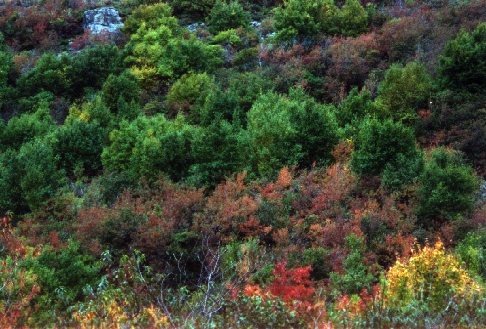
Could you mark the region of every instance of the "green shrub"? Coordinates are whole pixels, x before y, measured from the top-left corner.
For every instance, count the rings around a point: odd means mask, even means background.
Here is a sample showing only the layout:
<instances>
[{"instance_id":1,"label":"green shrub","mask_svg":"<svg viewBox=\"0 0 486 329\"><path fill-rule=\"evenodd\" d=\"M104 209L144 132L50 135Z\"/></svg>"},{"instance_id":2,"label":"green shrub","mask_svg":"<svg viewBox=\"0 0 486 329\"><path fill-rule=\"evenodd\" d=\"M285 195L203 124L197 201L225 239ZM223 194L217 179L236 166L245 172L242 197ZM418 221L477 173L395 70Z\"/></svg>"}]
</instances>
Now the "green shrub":
<instances>
[{"instance_id":1,"label":"green shrub","mask_svg":"<svg viewBox=\"0 0 486 329\"><path fill-rule=\"evenodd\" d=\"M241 5L237 0L236 1L230 0L229 4L222 0L216 0L216 1L209 15L208 24L208 29L212 34L216 34L223 31L240 27L247 28L250 22L250 18L249 14L245 11Z\"/></svg>"},{"instance_id":2,"label":"green shrub","mask_svg":"<svg viewBox=\"0 0 486 329\"><path fill-rule=\"evenodd\" d=\"M247 115L248 125L247 129L249 136L251 149L248 161L253 173L258 173L266 178L276 175L277 171L284 166L300 165L307 168L314 163L325 163L331 159L331 150L338 140L337 133L337 125L329 107L315 103L313 99L305 95L302 89L292 90L288 98L271 92L263 95L255 102Z\"/></svg>"},{"instance_id":3,"label":"green shrub","mask_svg":"<svg viewBox=\"0 0 486 329\"><path fill-rule=\"evenodd\" d=\"M69 175L73 174L75 170L82 170L85 174L92 175L97 173L101 168L101 154L103 149L104 135L103 128L97 123L88 123L85 121L75 121L71 124L62 126L53 133L53 145L54 153L59 157L59 164Z\"/></svg>"},{"instance_id":4,"label":"green shrub","mask_svg":"<svg viewBox=\"0 0 486 329\"><path fill-rule=\"evenodd\" d=\"M360 238L353 233L345 238L345 242L347 249L351 251L344 261L344 273L340 274L336 272L332 272L330 276L333 286L338 289L340 294L359 294L364 289L370 290L373 282L375 280L368 267L363 264L363 258L366 247L363 238Z\"/></svg>"},{"instance_id":5,"label":"green shrub","mask_svg":"<svg viewBox=\"0 0 486 329\"><path fill-rule=\"evenodd\" d=\"M43 248L42 253L37 257L30 256L21 263L21 266L33 272L36 276L42 288L42 292L37 301L38 305L42 305L35 314L37 324L47 320L49 324L57 320L58 311L64 311L75 302L80 301L83 295L83 289L87 284L94 285L100 276L101 265L92 257L82 253L79 244L70 239L67 247L58 251L48 246Z\"/></svg>"},{"instance_id":6,"label":"green shrub","mask_svg":"<svg viewBox=\"0 0 486 329\"><path fill-rule=\"evenodd\" d=\"M402 185L410 183L419 175L421 168L421 162L422 154L417 148L414 133L412 129L404 126L401 122L395 122L391 119L383 121L367 118L363 122L355 142L355 150L352 157L351 166L354 172L361 176L366 175L384 175L384 184L396 189Z\"/></svg>"},{"instance_id":7,"label":"green shrub","mask_svg":"<svg viewBox=\"0 0 486 329\"><path fill-rule=\"evenodd\" d=\"M418 213L421 220L424 224L431 220L440 222L457 218L471 210L474 204L474 193L478 190L479 184L472 168L468 165L464 164L460 155L458 152L441 147L430 152L420 179L421 185L418 191L419 200L418 203Z\"/></svg>"},{"instance_id":8,"label":"green shrub","mask_svg":"<svg viewBox=\"0 0 486 329\"><path fill-rule=\"evenodd\" d=\"M102 99L105 105L109 108L111 112L120 114L120 118L125 118L132 121L139 113L124 113L122 106L124 104L134 103L138 105L140 101L140 90L137 78L129 71L127 70L119 75L110 74L103 85L102 90Z\"/></svg>"},{"instance_id":9,"label":"green shrub","mask_svg":"<svg viewBox=\"0 0 486 329\"><path fill-rule=\"evenodd\" d=\"M17 86L22 96L30 96L35 95L43 91L47 91L57 96L70 95L72 81L71 80L67 69L71 64L71 60L66 54L59 57L51 53L46 53L38 59L35 67L26 74L20 77L17 81Z\"/></svg>"},{"instance_id":10,"label":"green shrub","mask_svg":"<svg viewBox=\"0 0 486 329\"><path fill-rule=\"evenodd\" d=\"M58 159L54 153L51 145L44 139L35 139L34 141L23 144L19 151L17 158L20 165L20 178L19 182L22 192L22 196L31 210L39 209L43 204L57 193L57 190L65 184L65 171L59 169Z\"/></svg>"},{"instance_id":11,"label":"green shrub","mask_svg":"<svg viewBox=\"0 0 486 329\"><path fill-rule=\"evenodd\" d=\"M465 263L467 270L472 274L479 276L484 280L486 280L486 233L484 229L479 230L481 231L475 232L469 232L464 240L459 243L455 250L461 261Z\"/></svg>"},{"instance_id":12,"label":"green shrub","mask_svg":"<svg viewBox=\"0 0 486 329\"><path fill-rule=\"evenodd\" d=\"M360 35L368 30L368 15L366 10L362 6L358 0L346 0L341 10L340 16L341 32L342 36L348 36L355 37Z\"/></svg>"},{"instance_id":13,"label":"green shrub","mask_svg":"<svg viewBox=\"0 0 486 329\"><path fill-rule=\"evenodd\" d=\"M314 40L322 34L332 35L338 33L339 29L338 23L339 21L339 10L334 4L334 0L286 0L283 5L278 7L275 12L275 27L277 31L276 37L278 41L295 42L300 42L310 40Z\"/></svg>"},{"instance_id":14,"label":"green shrub","mask_svg":"<svg viewBox=\"0 0 486 329\"><path fill-rule=\"evenodd\" d=\"M42 138L50 132L54 130L54 121L50 115L46 103L43 103L41 107L34 113L24 113L19 117L15 117L9 120L8 124L4 128L2 139L2 144L0 148L4 150L8 148L19 149L22 145L24 143L32 141L36 138Z\"/></svg>"},{"instance_id":15,"label":"green shrub","mask_svg":"<svg viewBox=\"0 0 486 329\"><path fill-rule=\"evenodd\" d=\"M387 70L384 81L381 82L378 88L379 95L377 102L382 104L390 113L395 120L400 120L406 122L413 122L417 117L417 112L419 109L426 108L426 104L432 90L432 80L425 70L422 64L415 62L410 62L403 68L398 64L393 65Z\"/></svg>"},{"instance_id":16,"label":"green shrub","mask_svg":"<svg viewBox=\"0 0 486 329\"><path fill-rule=\"evenodd\" d=\"M450 41L445 47L444 52L439 58L439 71L442 84L444 88L459 89L464 89L471 92L479 92L483 91L486 84L486 64L484 60L486 56L486 23L482 23L471 33L462 30L455 39Z\"/></svg>"}]
</instances>

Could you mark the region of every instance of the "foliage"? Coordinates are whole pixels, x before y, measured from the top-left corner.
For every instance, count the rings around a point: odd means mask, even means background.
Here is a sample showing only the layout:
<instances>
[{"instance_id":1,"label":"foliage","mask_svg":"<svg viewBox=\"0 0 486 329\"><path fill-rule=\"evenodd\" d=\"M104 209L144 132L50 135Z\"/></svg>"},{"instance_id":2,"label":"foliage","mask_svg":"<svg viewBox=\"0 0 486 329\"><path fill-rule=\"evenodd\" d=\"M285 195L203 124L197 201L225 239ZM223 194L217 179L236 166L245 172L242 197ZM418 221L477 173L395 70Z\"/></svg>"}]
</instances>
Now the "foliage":
<instances>
[{"instance_id":1,"label":"foliage","mask_svg":"<svg viewBox=\"0 0 486 329\"><path fill-rule=\"evenodd\" d=\"M71 81L66 68L69 67L71 63L71 59L65 54L58 57L51 53L44 53L38 61L33 69L26 74L20 77L17 81L18 88L21 94L25 96L31 96L43 91L51 92L55 95L68 95L71 85Z\"/></svg>"},{"instance_id":2,"label":"foliage","mask_svg":"<svg viewBox=\"0 0 486 329\"><path fill-rule=\"evenodd\" d=\"M330 159L330 153L337 140L337 129L334 117L330 114L330 107L317 104L313 99L305 95L301 88L291 92L288 98L272 93L263 94L254 104L248 113L248 132L251 143L250 163L254 172L266 177L275 175L275 169L284 166L301 165L305 167L311 166L313 162L324 163Z\"/></svg>"},{"instance_id":3,"label":"foliage","mask_svg":"<svg viewBox=\"0 0 486 329\"><path fill-rule=\"evenodd\" d=\"M118 75L110 74L103 85L101 97L104 103L110 111L110 112L118 114L119 119L133 120L140 112L139 108L140 96L140 89L137 78L129 71L127 70ZM134 109L130 110L132 106Z\"/></svg>"},{"instance_id":4,"label":"foliage","mask_svg":"<svg viewBox=\"0 0 486 329\"><path fill-rule=\"evenodd\" d=\"M424 223L430 221L437 221L441 222L457 218L471 210L474 203L474 194L477 190L478 186L476 178L471 167L463 163L460 154L454 151L443 148L439 148L432 151L425 164L424 170L420 177L421 186L418 191L419 199L419 207L418 212Z\"/></svg>"},{"instance_id":5,"label":"foliage","mask_svg":"<svg viewBox=\"0 0 486 329\"><path fill-rule=\"evenodd\" d=\"M22 145L24 143L33 141L36 138L42 138L54 130L54 122L48 111L47 104L42 100L40 106L34 113L25 113L18 117L15 117L10 120L3 130L2 143L1 149L5 149L10 148L18 150Z\"/></svg>"},{"instance_id":6,"label":"foliage","mask_svg":"<svg viewBox=\"0 0 486 329\"><path fill-rule=\"evenodd\" d=\"M341 10L340 21L342 26L341 29L341 34L344 36L350 36L355 37L367 31L368 29L368 13L362 6L358 0L346 0Z\"/></svg>"},{"instance_id":7,"label":"foliage","mask_svg":"<svg viewBox=\"0 0 486 329\"><path fill-rule=\"evenodd\" d=\"M386 72L384 81L378 86L379 96L376 102L380 102L390 113L395 120L400 120L406 123L414 121L417 117L417 111L425 107L426 102L430 96L430 93L432 89L431 78L426 72L424 66L416 62L410 62L403 69L397 64L391 66Z\"/></svg>"},{"instance_id":8,"label":"foliage","mask_svg":"<svg viewBox=\"0 0 486 329\"><path fill-rule=\"evenodd\" d=\"M478 283L470 277L468 273L461 267L457 258L445 251L443 243L439 241L433 246L426 246L419 250L408 260L398 260L394 266L387 272L384 286L386 308L390 311L402 314L402 318L415 313L421 317L428 314L446 316L451 312L461 312L461 300L477 300L483 293ZM415 321L422 321L426 318L415 317Z\"/></svg>"},{"instance_id":9,"label":"foliage","mask_svg":"<svg viewBox=\"0 0 486 329\"><path fill-rule=\"evenodd\" d=\"M171 86L165 100L169 106L174 109L174 112L191 112L190 115L193 120L197 121L198 113L198 107L200 107L203 99L214 86L214 82L206 73L200 74L185 74Z\"/></svg>"},{"instance_id":10,"label":"foliage","mask_svg":"<svg viewBox=\"0 0 486 329\"><path fill-rule=\"evenodd\" d=\"M478 232L469 232L463 241L459 243L455 250L457 255L461 261L465 263L467 270L472 274L478 275L480 277L484 280L486 279L486 236L484 233L484 229L482 229Z\"/></svg>"},{"instance_id":11,"label":"foliage","mask_svg":"<svg viewBox=\"0 0 486 329\"><path fill-rule=\"evenodd\" d=\"M141 116L129 124L125 121L119 129L111 132L110 137L111 145L104 149L102 156L103 167L109 171L123 171L130 170L138 176L154 180L163 172L167 174L173 179L177 181L185 177L193 161L191 150L191 144L195 131L192 127L185 123L183 118L179 116L175 121L169 121L160 115L149 118Z\"/></svg>"},{"instance_id":12,"label":"foliage","mask_svg":"<svg viewBox=\"0 0 486 329\"><path fill-rule=\"evenodd\" d=\"M15 170L20 178L15 184L19 184L22 192L22 198L27 204L31 210L39 209L46 201L55 195L58 189L64 185L65 177L65 171L58 169L58 161L51 146L44 139L35 139L34 141L25 143L21 147L17 156L17 160L20 165Z\"/></svg>"},{"instance_id":13,"label":"foliage","mask_svg":"<svg viewBox=\"0 0 486 329\"><path fill-rule=\"evenodd\" d=\"M284 1L284 6L279 6L275 12L275 27L277 31L276 39L284 41L304 41L315 38L322 33L331 35L337 33L338 29L337 25L338 19L338 9L332 0L307 0L303 1L293 0Z\"/></svg>"},{"instance_id":14,"label":"foliage","mask_svg":"<svg viewBox=\"0 0 486 329\"><path fill-rule=\"evenodd\" d=\"M223 31L234 28L242 27L247 28L250 22L250 18L248 13L244 11L243 7L241 5L237 0L235 1L232 0L228 3L222 0L216 0L216 1L209 14L208 24L209 28L208 29L211 33L216 34Z\"/></svg>"},{"instance_id":15,"label":"foliage","mask_svg":"<svg viewBox=\"0 0 486 329\"><path fill-rule=\"evenodd\" d=\"M397 187L402 185L411 183L418 175L421 169L420 165L421 153L417 148L412 128L405 127L401 122L394 122L390 119L383 121L367 118L363 122L354 145L355 147L351 163L352 168L358 175L375 175L386 174L385 183L392 187Z\"/></svg>"},{"instance_id":16,"label":"foliage","mask_svg":"<svg viewBox=\"0 0 486 329\"><path fill-rule=\"evenodd\" d=\"M196 186L214 186L219 183L232 174L241 170L243 166L242 154L240 154L240 145L246 141L241 138L241 131L238 126L229 123L225 121L215 121L211 125L198 130L192 142L192 152L194 159L194 163L189 169L189 173L188 182Z\"/></svg>"},{"instance_id":17,"label":"foliage","mask_svg":"<svg viewBox=\"0 0 486 329\"><path fill-rule=\"evenodd\" d=\"M72 60L71 64L67 70L67 75L71 82L70 87L72 91L68 95L73 99L77 98L83 95L83 93L90 92L101 89L104 83L110 74L113 74L120 70L119 56L119 52L117 47L113 45L100 45L84 50L76 55Z\"/></svg>"},{"instance_id":18,"label":"foliage","mask_svg":"<svg viewBox=\"0 0 486 329\"><path fill-rule=\"evenodd\" d=\"M53 137L53 148L54 152L59 158L59 164L70 176L76 171L80 170L85 174L92 175L101 169L101 155L103 147L103 130L98 123L88 123L85 121L74 121L72 124L63 126L56 130Z\"/></svg>"},{"instance_id":19,"label":"foliage","mask_svg":"<svg viewBox=\"0 0 486 329\"><path fill-rule=\"evenodd\" d=\"M11 77L14 66L13 55L6 51L2 51L1 42L0 43L0 109L7 103L14 98L15 98L16 90L12 85ZM1 36L0 37L0 41L2 41Z\"/></svg>"},{"instance_id":20,"label":"foliage","mask_svg":"<svg viewBox=\"0 0 486 329\"><path fill-rule=\"evenodd\" d=\"M442 81L442 85L447 88L460 89L464 89L473 92L478 92L484 89L486 72L486 68L483 60L486 50L485 44L486 40L486 23L481 23L471 34L463 30L457 35L455 39L446 44L443 55L439 56L439 70Z\"/></svg>"},{"instance_id":21,"label":"foliage","mask_svg":"<svg viewBox=\"0 0 486 329\"><path fill-rule=\"evenodd\" d=\"M56 317L57 309L63 310L77 301L81 299L83 289L86 285L95 283L99 276L100 265L91 257L79 251L79 245L71 240L68 244L66 248L60 251L56 251L49 247L45 247L38 257L27 257L20 265L35 274L38 279L42 289L37 299L38 304L47 306L51 308L48 316ZM48 320L42 318L47 315L37 313L38 321Z\"/></svg>"},{"instance_id":22,"label":"foliage","mask_svg":"<svg viewBox=\"0 0 486 329\"><path fill-rule=\"evenodd\" d=\"M364 289L371 290L371 285L374 280L373 275L369 272L369 268L363 264L363 260L365 249L364 239L350 233L345 239L346 247L350 250L350 254L346 258L343 265L344 273L341 274L334 272L330 274L333 284L341 293L349 295L358 294Z\"/></svg>"},{"instance_id":23,"label":"foliage","mask_svg":"<svg viewBox=\"0 0 486 329\"><path fill-rule=\"evenodd\" d=\"M21 325L27 325L34 308L32 304L36 298L40 291L39 281L34 273L19 266L19 256L14 257L8 256L5 258L0 259L0 276L2 284L0 288L0 326L7 328L12 328Z\"/></svg>"}]
</instances>

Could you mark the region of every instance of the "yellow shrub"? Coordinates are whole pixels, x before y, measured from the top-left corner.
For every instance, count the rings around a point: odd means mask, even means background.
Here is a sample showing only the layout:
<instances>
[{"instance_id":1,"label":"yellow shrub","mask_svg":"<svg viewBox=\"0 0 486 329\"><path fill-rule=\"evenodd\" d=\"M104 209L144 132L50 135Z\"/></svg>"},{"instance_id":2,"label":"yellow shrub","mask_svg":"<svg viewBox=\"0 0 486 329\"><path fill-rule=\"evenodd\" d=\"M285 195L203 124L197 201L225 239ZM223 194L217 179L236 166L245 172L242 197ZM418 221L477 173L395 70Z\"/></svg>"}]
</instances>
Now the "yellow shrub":
<instances>
[{"instance_id":1,"label":"yellow shrub","mask_svg":"<svg viewBox=\"0 0 486 329\"><path fill-rule=\"evenodd\" d=\"M445 311L452 304L456 304L462 300L471 300L482 294L482 290L478 283L470 277L468 273L463 269L455 256L445 252L443 243L439 240L433 247L425 246L406 261L399 261L387 272L385 287L385 303L388 309L405 310L412 305L419 306L433 313Z\"/></svg>"}]
</instances>

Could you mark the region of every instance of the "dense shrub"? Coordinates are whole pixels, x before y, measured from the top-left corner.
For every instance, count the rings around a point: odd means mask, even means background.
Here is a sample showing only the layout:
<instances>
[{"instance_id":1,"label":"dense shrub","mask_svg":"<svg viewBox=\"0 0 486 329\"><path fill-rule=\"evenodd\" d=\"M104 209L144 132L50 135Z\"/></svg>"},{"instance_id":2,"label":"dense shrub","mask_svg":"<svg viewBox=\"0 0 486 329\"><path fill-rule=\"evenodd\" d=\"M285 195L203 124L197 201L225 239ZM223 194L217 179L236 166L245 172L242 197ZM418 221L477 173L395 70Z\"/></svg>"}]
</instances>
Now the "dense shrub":
<instances>
[{"instance_id":1,"label":"dense shrub","mask_svg":"<svg viewBox=\"0 0 486 329\"><path fill-rule=\"evenodd\" d=\"M410 183L417 177L420 172L420 160L422 156L416 145L413 129L405 127L401 122L394 122L390 119L383 121L368 118L363 121L355 143L355 150L353 154L351 165L353 170L360 175L378 175L386 173L386 182L395 187Z\"/></svg>"},{"instance_id":2,"label":"dense shrub","mask_svg":"<svg viewBox=\"0 0 486 329\"><path fill-rule=\"evenodd\" d=\"M439 58L439 70L443 86L447 88L458 89L464 89L473 92L479 92L484 89L486 78L486 65L483 59L486 55L486 23L482 23L471 33L462 30L455 39L449 42L446 46L443 54Z\"/></svg>"},{"instance_id":3,"label":"dense shrub","mask_svg":"<svg viewBox=\"0 0 486 329\"><path fill-rule=\"evenodd\" d=\"M246 28L248 27L250 20L249 14L245 12L242 6L237 0L235 1L231 0L228 4L227 2L222 0L216 0L215 4L211 10L208 21L209 31L214 34L230 29L241 27Z\"/></svg>"},{"instance_id":4,"label":"dense shrub","mask_svg":"<svg viewBox=\"0 0 486 329\"><path fill-rule=\"evenodd\" d=\"M427 159L423 172L420 177L421 186L418 191L419 199L419 215L424 223L431 221L442 221L454 219L466 214L467 211L471 210L474 203L474 194L478 188L477 179L471 167L463 163L460 154L455 151L441 148L432 151Z\"/></svg>"},{"instance_id":5,"label":"dense shrub","mask_svg":"<svg viewBox=\"0 0 486 329\"><path fill-rule=\"evenodd\" d=\"M418 327L440 314L444 318L454 319L456 323L466 319L469 311L468 307L481 297L482 291L477 281L473 280L461 266L457 258L445 251L442 241L438 241L434 246L425 246L408 260L399 261L387 272L384 290L386 309L392 314L397 314L391 318L395 325L413 323Z\"/></svg>"}]
</instances>

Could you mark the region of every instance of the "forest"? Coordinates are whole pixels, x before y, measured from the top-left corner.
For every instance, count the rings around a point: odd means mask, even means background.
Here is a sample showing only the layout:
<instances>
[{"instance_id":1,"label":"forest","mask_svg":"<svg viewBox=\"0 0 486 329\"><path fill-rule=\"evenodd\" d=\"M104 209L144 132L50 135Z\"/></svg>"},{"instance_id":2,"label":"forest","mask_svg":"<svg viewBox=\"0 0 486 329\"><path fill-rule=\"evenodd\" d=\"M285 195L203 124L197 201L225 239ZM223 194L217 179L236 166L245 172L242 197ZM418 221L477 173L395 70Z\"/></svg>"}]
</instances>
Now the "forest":
<instances>
[{"instance_id":1,"label":"forest","mask_svg":"<svg viewBox=\"0 0 486 329\"><path fill-rule=\"evenodd\" d=\"M486 0L0 0L0 328L313 328L485 328L486 319ZM95 31L85 27L85 12L106 7L118 13L123 23L120 29Z\"/></svg>"}]
</instances>

